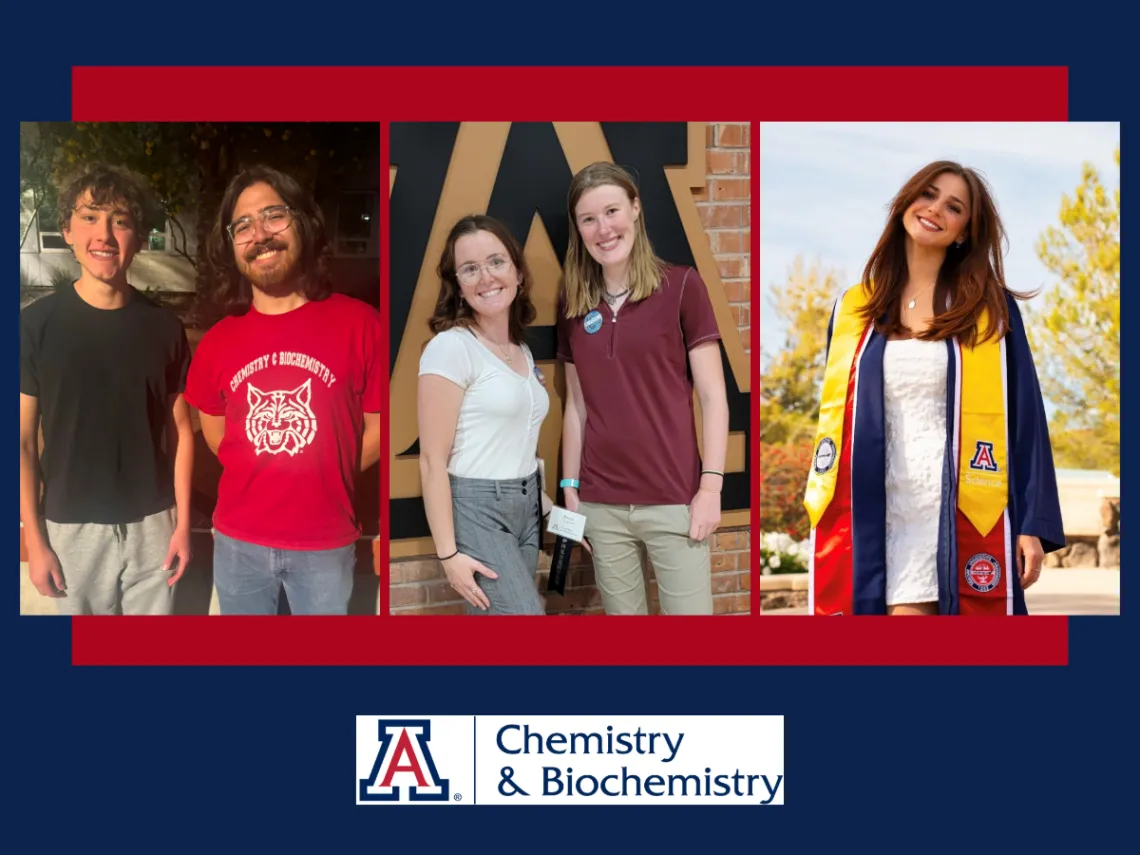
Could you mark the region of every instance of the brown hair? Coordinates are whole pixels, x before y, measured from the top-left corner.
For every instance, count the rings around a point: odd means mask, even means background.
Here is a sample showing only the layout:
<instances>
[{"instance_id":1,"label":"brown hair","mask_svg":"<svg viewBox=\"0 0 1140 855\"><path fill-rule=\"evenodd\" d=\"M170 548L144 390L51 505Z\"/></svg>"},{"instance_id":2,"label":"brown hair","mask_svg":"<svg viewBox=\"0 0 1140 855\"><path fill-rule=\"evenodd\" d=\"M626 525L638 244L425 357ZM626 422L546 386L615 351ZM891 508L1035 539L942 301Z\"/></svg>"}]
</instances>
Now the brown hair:
<instances>
[{"instance_id":1,"label":"brown hair","mask_svg":"<svg viewBox=\"0 0 1140 855\"><path fill-rule=\"evenodd\" d=\"M532 281L521 247L503 222L487 215L469 215L459 220L449 232L437 269L440 280L440 289L434 313L428 322L433 333L439 333L454 327L471 327L474 323L474 311L463 299L456 272L455 247L459 238L482 231L492 234L503 244L521 278L516 296L511 306L508 325L510 339L515 343L522 343L525 329L536 317L536 311L530 297Z\"/></svg>"},{"instance_id":2,"label":"brown hair","mask_svg":"<svg viewBox=\"0 0 1140 855\"><path fill-rule=\"evenodd\" d=\"M1032 295L1009 290L1005 283L1002 258L1006 237L990 188L978 172L954 162L941 160L928 164L910 178L892 200L887 224L863 271L862 285L871 296L861 312L865 320L873 321L878 332L886 336L906 331L901 321L901 296L908 277L906 249L907 234L903 224L903 214L940 175L951 174L961 177L970 189L967 235L960 246L952 244L948 247L935 285L934 298L935 313L930 327L914 337L924 340L939 340L959 336L968 347L991 338L999 339L1009 327L1006 292L1023 301ZM989 325L985 331L978 330L982 309L988 311Z\"/></svg>"},{"instance_id":3,"label":"brown hair","mask_svg":"<svg viewBox=\"0 0 1140 855\"><path fill-rule=\"evenodd\" d=\"M584 168L574 176L568 194L568 212L570 223L569 240L564 269L564 284L566 300L566 314L568 318L580 316L591 310L601 301L605 286L601 265L593 259L580 236L575 211L577 205L583 193L601 186L615 186L625 191L631 203L639 197L637 186L627 170L611 162L597 162ZM654 252L647 233L644 207L636 221L633 244L630 254L628 301L633 302L645 299L658 289L666 265Z\"/></svg>"},{"instance_id":4,"label":"brown hair","mask_svg":"<svg viewBox=\"0 0 1140 855\"><path fill-rule=\"evenodd\" d=\"M264 183L270 186L294 212L292 225L301 241L300 265L302 269L300 280L302 293L310 302L326 298L331 291L328 268L331 251L325 228L323 213L313 197L291 177L268 166L258 165L243 170L232 179L225 191L218 213L207 240L207 266L206 289L211 302L226 314L244 314L252 303L252 287L237 267L234 247L225 228L231 223L234 209L241 193L256 183Z\"/></svg>"},{"instance_id":5,"label":"brown hair","mask_svg":"<svg viewBox=\"0 0 1140 855\"><path fill-rule=\"evenodd\" d=\"M124 201L132 218L139 249L148 231L161 220L162 208L149 183L142 175L126 168L99 162L86 164L78 171L64 177L58 189L58 224L61 232L70 231L70 221L79 200L85 191L89 191L94 205L105 206Z\"/></svg>"}]
</instances>

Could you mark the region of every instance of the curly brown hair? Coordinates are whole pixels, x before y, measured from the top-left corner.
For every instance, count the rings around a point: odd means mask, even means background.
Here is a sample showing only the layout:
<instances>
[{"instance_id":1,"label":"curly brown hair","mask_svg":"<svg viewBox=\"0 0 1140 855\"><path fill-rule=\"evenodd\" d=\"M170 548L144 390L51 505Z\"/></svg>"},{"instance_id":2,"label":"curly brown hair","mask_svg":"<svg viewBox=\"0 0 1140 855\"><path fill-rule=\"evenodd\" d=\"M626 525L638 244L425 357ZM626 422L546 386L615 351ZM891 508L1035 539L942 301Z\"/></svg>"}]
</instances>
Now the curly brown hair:
<instances>
[{"instance_id":1,"label":"curly brown hair","mask_svg":"<svg viewBox=\"0 0 1140 855\"><path fill-rule=\"evenodd\" d=\"M532 285L531 276L521 247L503 222L487 215L469 215L459 220L448 235L437 269L440 280L440 288L435 310L428 323L434 334L456 327L470 327L474 322L474 312L462 298L462 293L456 274L455 247L459 238L482 231L491 233L502 242L521 278L516 297L511 306L508 325L510 338L515 344L523 342L526 328L536 318L536 311L530 296Z\"/></svg>"},{"instance_id":2,"label":"curly brown hair","mask_svg":"<svg viewBox=\"0 0 1140 855\"><path fill-rule=\"evenodd\" d=\"M301 290L307 300L316 301L323 299L331 293L329 266L331 250L325 227L323 212L312 196L291 177L269 166L257 165L242 170L228 184L207 241L207 262L206 289L208 301L225 314L244 314L252 304L252 286L241 273L237 265L234 249L227 232L239 195L253 185L261 182L269 185L294 212L294 226L301 242L300 264L302 269L300 280Z\"/></svg>"},{"instance_id":3,"label":"curly brown hair","mask_svg":"<svg viewBox=\"0 0 1140 855\"><path fill-rule=\"evenodd\" d=\"M94 204L103 206L124 202L134 224L137 239L140 245L148 231L161 221L163 209L149 182L140 174L130 169L101 162L93 162L84 165L78 170L62 177L58 190L58 225L61 232L69 231L71 218L81 197L89 191Z\"/></svg>"}]
</instances>

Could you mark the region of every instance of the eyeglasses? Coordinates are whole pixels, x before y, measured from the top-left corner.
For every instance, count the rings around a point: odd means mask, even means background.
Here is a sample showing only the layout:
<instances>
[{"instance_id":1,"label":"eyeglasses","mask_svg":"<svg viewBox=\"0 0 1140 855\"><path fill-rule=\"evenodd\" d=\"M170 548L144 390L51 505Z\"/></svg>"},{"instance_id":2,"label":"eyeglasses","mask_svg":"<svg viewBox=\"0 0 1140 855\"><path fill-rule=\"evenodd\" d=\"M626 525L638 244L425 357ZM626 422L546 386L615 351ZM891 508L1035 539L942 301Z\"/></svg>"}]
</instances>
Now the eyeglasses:
<instances>
[{"instance_id":1,"label":"eyeglasses","mask_svg":"<svg viewBox=\"0 0 1140 855\"><path fill-rule=\"evenodd\" d=\"M471 284L478 280L483 270L487 270L494 276L498 276L507 272L512 264L510 259L497 255L491 257L485 264L467 263L457 269L456 274L459 281L465 284Z\"/></svg>"},{"instance_id":2,"label":"eyeglasses","mask_svg":"<svg viewBox=\"0 0 1140 855\"><path fill-rule=\"evenodd\" d=\"M294 209L283 205L265 208L256 215L256 219L260 224L263 231L268 234L277 234L288 228L293 219ZM239 219L227 226L225 230L235 245L242 245L250 243L255 236L254 217L247 216Z\"/></svg>"}]
</instances>

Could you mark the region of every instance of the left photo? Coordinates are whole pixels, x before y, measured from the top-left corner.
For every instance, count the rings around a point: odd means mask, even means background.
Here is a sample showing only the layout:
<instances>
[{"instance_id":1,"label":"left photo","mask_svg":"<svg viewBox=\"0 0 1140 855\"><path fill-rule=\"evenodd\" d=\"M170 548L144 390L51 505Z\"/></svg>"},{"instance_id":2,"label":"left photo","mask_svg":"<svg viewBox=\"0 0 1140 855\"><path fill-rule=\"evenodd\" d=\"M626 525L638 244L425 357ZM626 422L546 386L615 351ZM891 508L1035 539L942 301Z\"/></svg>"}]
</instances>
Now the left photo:
<instances>
[{"instance_id":1,"label":"left photo","mask_svg":"<svg viewBox=\"0 0 1140 855\"><path fill-rule=\"evenodd\" d=\"M20 366L21 614L253 614L375 614L378 593L373 554L379 527L379 467L384 359L380 319L380 126L375 123L33 123L21 123Z\"/></svg>"}]
</instances>

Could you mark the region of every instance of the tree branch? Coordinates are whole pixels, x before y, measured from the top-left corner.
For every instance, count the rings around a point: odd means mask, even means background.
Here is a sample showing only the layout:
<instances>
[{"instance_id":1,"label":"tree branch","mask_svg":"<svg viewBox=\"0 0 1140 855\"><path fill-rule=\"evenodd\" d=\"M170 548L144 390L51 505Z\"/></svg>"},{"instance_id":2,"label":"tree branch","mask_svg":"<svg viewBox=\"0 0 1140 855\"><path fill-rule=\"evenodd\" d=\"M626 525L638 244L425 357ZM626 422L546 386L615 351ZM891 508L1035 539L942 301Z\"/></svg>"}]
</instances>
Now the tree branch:
<instances>
[{"instance_id":1,"label":"tree branch","mask_svg":"<svg viewBox=\"0 0 1140 855\"><path fill-rule=\"evenodd\" d=\"M187 242L185 229L178 219L179 218L167 213L167 218L177 229L181 236L181 248L177 239L173 241L175 252L187 260L192 266L196 273L199 265L197 259L189 255L185 249Z\"/></svg>"}]
</instances>

